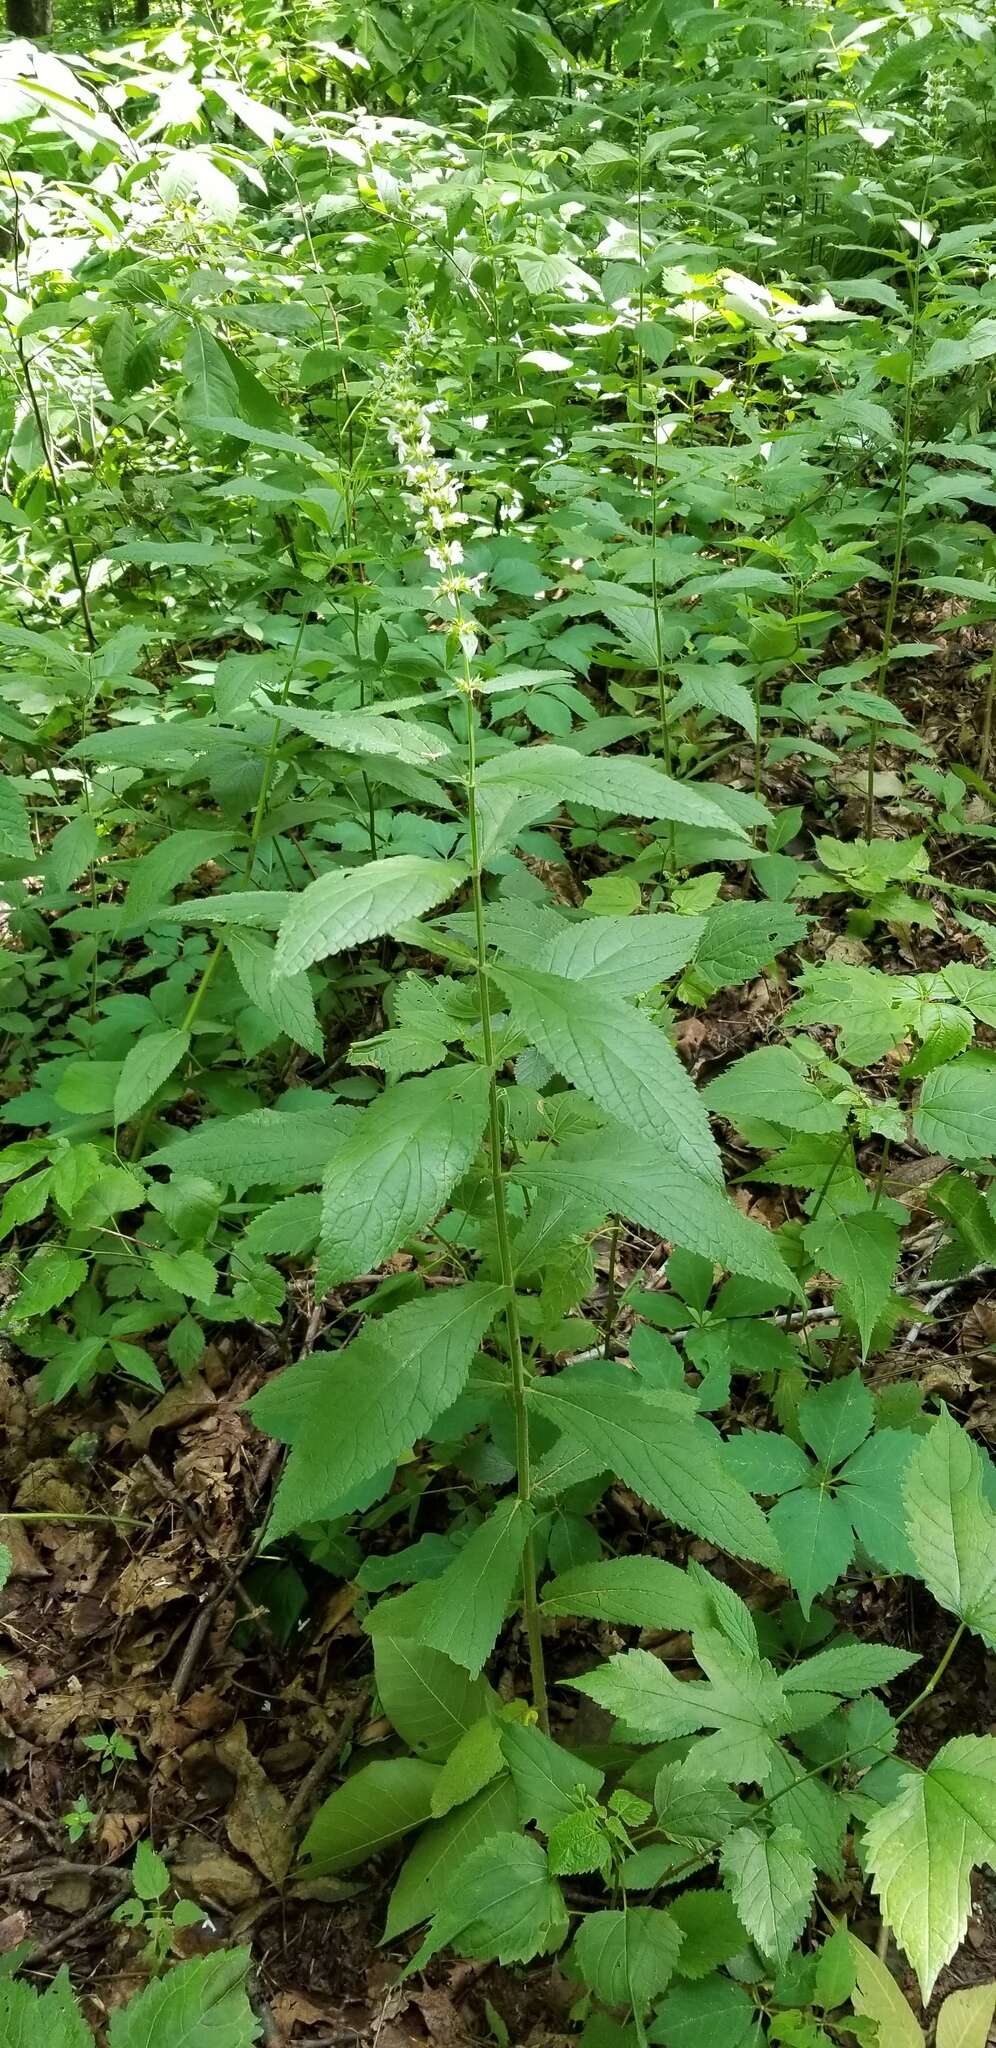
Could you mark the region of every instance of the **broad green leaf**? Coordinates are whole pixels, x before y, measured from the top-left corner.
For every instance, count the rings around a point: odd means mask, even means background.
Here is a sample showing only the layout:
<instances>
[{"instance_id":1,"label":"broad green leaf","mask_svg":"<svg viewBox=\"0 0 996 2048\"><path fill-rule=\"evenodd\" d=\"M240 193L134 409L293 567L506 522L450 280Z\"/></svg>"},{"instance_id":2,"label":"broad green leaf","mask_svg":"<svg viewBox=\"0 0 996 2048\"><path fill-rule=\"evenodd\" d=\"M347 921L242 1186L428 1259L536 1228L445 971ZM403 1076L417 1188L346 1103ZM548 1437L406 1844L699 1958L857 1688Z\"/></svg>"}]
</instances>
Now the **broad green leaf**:
<instances>
[{"instance_id":1,"label":"broad green leaf","mask_svg":"<svg viewBox=\"0 0 996 2048\"><path fill-rule=\"evenodd\" d=\"M851 1816L848 1802L818 1775L810 1775L790 1751L778 1743L772 1743L768 1749L767 1766L761 1781L766 1797L772 1801L771 1812L774 1821L795 1829L817 1868L835 1882L841 1882L844 1872L842 1852Z\"/></svg>"},{"instance_id":2,"label":"broad green leaf","mask_svg":"<svg viewBox=\"0 0 996 2048\"><path fill-rule=\"evenodd\" d=\"M191 1042L190 1032L182 1029L170 1028L141 1037L126 1056L114 1094L114 1117L116 1125L127 1122L143 1107L166 1081L186 1054Z\"/></svg>"},{"instance_id":3,"label":"broad green leaf","mask_svg":"<svg viewBox=\"0 0 996 2048\"><path fill-rule=\"evenodd\" d=\"M62 1968L54 1982L41 1993L25 1980L0 1978L0 2036L5 2048L93 2048L93 2037L76 2000L66 1970ZM28 1946L23 1959L27 1960L32 1950ZM154 2048L166 2048L163 2039ZM243 2038L248 2043L252 2037L247 2035Z\"/></svg>"},{"instance_id":4,"label":"broad green leaf","mask_svg":"<svg viewBox=\"0 0 996 2048\"><path fill-rule=\"evenodd\" d=\"M648 2040L665 2048L703 2048L703 2044L722 2044L722 2048L748 2048L762 2039L759 2012L745 1989L728 1978L718 1974L700 1982L679 1984L669 1991L648 2031Z\"/></svg>"},{"instance_id":5,"label":"broad green leaf","mask_svg":"<svg viewBox=\"0 0 996 2048\"><path fill-rule=\"evenodd\" d=\"M704 1089L703 1098L710 1110L724 1116L738 1127L753 1120L764 1120L793 1131L826 1132L842 1130L846 1121L846 1109L828 1100L806 1075L805 1063L786 1047L762 1047L734 1062Z\"/></svg>"},{"instance_id":6,"label":"broad green leaf","mask_svg":"<svg viewBox=\"0 0 996 2048\"><path fill-rule=\"evenodd\" d=\"M638 1392L617 1367L579 1367L531 1381L527 1395L533 1410L598 1457L640 1495L681 1526L733 1552L779 1569L778 1551L764 1516L748 1493L723 1465L721 1439L698 1417L688 1418L684 1397Z\"/></svg>"},{"instance_id":7,"label":"broad green leaf","mask_svg":"<svg viewBox=\"0 0 996 2048\"><path fill-rule=\"evenodd\" d=\"M226 931L225 942L243 988L250 1001L295 1043L316 1054L321 1054L323 1041L306 973L278 975L273 973L274 951L260 935L234 928Z\"/></svg>"},{"instance_id":8,"label":"broad green leaf","mask_svg":"<svg viewBox=\"0 0 996 2048\"><path fill-rule=\"evenodd\" d=\"M936 2048L986 2048L996 2006L996 1984L991 1981L950 1992L944 2001L937 2016L935 2035Z\"/></svg>"},{"instance_id":9,"label":"broad green leaf","mask_svg":"<svg viewBox=\"0 0 996 2048\"><path fill-rule=\"evenodd\" d=\"M473 1798L505 1769L499 1734L499 1724L491 1714L485 1714L462 1735L446 1760L433 1794L432 1811L434 1819L442 1818L455 1807L463 1805Z\"/></svg>"},{"instance_id":10,"label":"broad green leaf","mask_svg":"<svg viewBox=\"0 0 996 2048\"><path fill-rule=\"evenodd\" d=\"M610 1116L658 1145L697 1176L722 1184L722 1167L702 1101L673 1047L649 1017L610 993L539 972L492 970L509 1002L512 1021L558 1072Z\"/></svg>"},{"instance_id":11,"label":"broad green leaf","mask_svg":"<svg viewBox=\"0 0 996 2048\"><path fill-rule=\"evenodd\" d=\"M9 777L0 774L0 857L17 861L33 861L35 850L31 835L29 813L24 800Z\"/></svg>"},{"instance_id":12,"label":"broad green leaf","mask_svg":"<svg viewBox=\"0 0 996 2048\"><path fill-rule=\"evenodd\" d=\"M701 826L746 840L746 835L698 785L682 784L660 772L647 760L625 755L583 757L570 748L547 744L496 755L481 764L477 781L485 798L494 791L540 799L543 808L550 809L565 801L608 813Z\"/></svg>"},{"instance_id":13,"label":"broad green leaf","mask_svg":"<svg viewBox=\"0 0 996 2048\"><path fill-rule=\"evenodd\" d=\"M877 1322L889 1298L896 1271L900 1246L897 1227L891 1219L874 1210L836 1216L826 1209L803 1230L804 1242L812 1257L843 1283L846 1300L859 1330L863 1357L867 1357L869 1345Z\"/></svg>"},{"instance_id":14,"label":"broad green leaf","mask_svg":"<svg viewBox=\"0 0 996 2048\"><path fill-rule=\"evenodd\" d=\"M855 1973L852 2002L855 2013L875 2021L881 2048L924 2048L924 2035L904 1995L883 1961L854 1935L849 1933L848 1937Z\"/></svg>"},{"instance_id":15,"label":"broad green leaf","mask_svg":"<svg viewBox=\"0 0 996 2048\"><path fill-rule=\"evenodd\" d=\"M165 1975L153 1979L123 2007L112 2012L109 2028L109 2048L247 2048L262 2035L262 2025L252 2010L245 1987L251 1952L245 1948L219 1951L172 1965Z\"/></svg>"},{"instance_id":16,"label":"broad green leaf","mask_svg":"<svg viewBox=\"0 0 996 2048\"><path fill-rule=\"evenodd\" d=\"M463 1956L495 1958L504 1965L531 1960L560 1948L568 1930L568 1918L559 1887L548 1872L546 1855L534 1838L508 1833L487 1838L458 1865L445 1893L438 1902L429 1933L404 1973L420 1970L441 1947L450 1946Z\"/></svg>"},{"instance_id":17,"label":"broad green leaf","mask_svg":"<svg viewBox=\"0 0 996 2048\"><path fill-rule=\"evenodd\" d=\"M413 722L368 711L338 713L309 708L271 704L267 708L282 723L339 752L374 759L382 757L398 761L416 768L432 770L436 764L449 765L454 761L452 741L441 727Z\"/></svg>"},{"instance_id":18,"label":"broad green leaf","mask_svg":"<svg viewBox=\"0 0 996 2048\"><path fill-rule=\"evenodd\" d=\"M415 1758L371 1762L358 1770L324 1802L311 1824L301 1845L300 1856L309 1860L308 1875L331 1874L364 1861L395 1842L430 1818L432 1793L439 1776L439 1766Z\"/></svg>"},{"instance_id":19,"label":"broad green leaf","mask_svg":"<svg viewBox=\"0 0 996 2048\"><path fill-rule=\"evenodd\" d=\"M740 1212L722 1190L662 1155L659 1149L618 1128L548 1148L541 1158L525 1160L513 1170L513 1178L540 1189L553 1187L602 1204L604 1213L613 1212L736 1273L794 1290L793 1282L772 1234Z\"/></svg>"},{"instance_id":20,"label":"broad green leaf","mask_svg":"<svg viewBox=\"0 0 996 2048\"><path fill-rule=\"evenodd\" d=\"M871 1395L858 1370L839 1379L827 1381L804 1395L799 1405L799 1427L805 1440L822 1466L828 1471L838 1466L863 1443L873 1427L875 1411Z\"/></svg>"},{"instance_id":21,"label":"broad green leaf","mask_svg":"<svg viewBox=\"0 0 996 2048\"><path fill-rule=\"evenodd\" d=\"M493 1782L468 1803L425 1827L403 1866L390 1898L384 1937L390 1940L431 1916L448 1891L456 1872L472 1851L495 1836L513 1834L517 1824L516 1796L507 1773Z\"/></svg>"},{"instance_id":22,"label":"broad green leaf","mask_svg":"<svg viewBox=\"0 0 996 2048\"><path fill-rule=\"evenodd\" d=\"M307 1113L264 1109L229 1118L221 1116L206 1120L189 1132L175 1136L150 1158L150 1163L166 1165L175 1173L198 1173L241 1196L250 1186L305 1187L319 1182L333 1156L360 1125L362 1115L353 1107L324 1098L311 1105Z\"/></svg>"},{"instance_id":23,"label":"broad green leaf","mask_svg":"<svg viewBox=\"0 0 996 2048\"><path fill-rule=\"evenodd\" d=\"M523 1826L535 1823L547 1834L560 1821L577 1811L580 1792L597 1797L604 1781L604 1773L550 1738L537 1727L524 1722L507 1722L500 1729L501 1748L511 1773L517 1807L517 1818Z\"/></svg>"},{"instance_id":24,"label":"broad green leaf","mask_svg":"<svg viewBox=\"0 0 996 2048\"><path fill-rule=\"evenodd\" d=\"M996 1060L980 1052L969 1052L926 1075L913 1121L916 1135L927 1150L958 1160L986 1159L996 1154Z\"/></svg>"},{"instance_id":25,"label":"broad green leaf","mask_svg":"<svg viewBox=\"0 0 996 2048\"><path fill-rule=\"evenodd\" d=\"M644 1628L690 1631L711 1625L713 1617L706 1593L679 1567L647 1554L581 1564L547 1582L541 1590L541 1607L553 1615L570 1615Z\"/></svg>"},{"instance_id":26,"label":"broad green leaf","mask_svg":"<svg viewBox=\"0 0 996 2048\"><path fill-rule=\"evenodd\" d=\"M654 1803L661 1832L670 1840L689 1849L703 1852L718 1845L745 1816L739 1796L719 1780L703 1780L689 1771L686 1764L663 1764L654 1785Z\"/></svg>"},{"instance_id":27,"label":"broad green leaf","mask_svg":"<svg viewBox=\"0 0 996 2048\"><path fill-rule=\"evenodd\" d=\"M409 1237L434 1219L477 1153L487 1116L488 1082L485 1069L464 1065L399 1083L388 1089L364 1112L357 1130L334 1155L323 1181L323 1205L316 1292L322 1295L343 1280L374 1269Z\"/></svg>"},{"instance_id":28,"label":"broad green leaf","mask_svg":"<svg viewBox=\"0 0 996 2048\"><path fill-rule=\"evenodd\" d=\"M783 1969L805 1926L815 1886L815 1867L797 1832L789 1826L775 1826L767 1836L751 1826L739 1829L728 1839L720 1863L743 1926L763 1955Z\"/></svg>"},{"instance_id":29,"label":"broad green leaf","mask_svg":"<svg viewBox=\"0 0 996 2048\"><path fill-rule=\"evenodd\" d=\"M215 1293L217 1275L211 1261L201 1253L191 1248L185 1248L175 1253L170 1253L153 1250L148 1255L149 1267L163 1284L181 1293L205 1302L210 1301Z\"/></svg>"},{"instance_id":30,"label":"broad green leaf","mask_svg":"<svg viewBox=\"0 0 996 2048\"><path fill-rule=\"evenodd\" d=\"M785 1570L797 1592L804 1614L808 1616L814 1599L845 1572L853 1557L854 1540L851 1522L844 1508L824 1484L816 1483L784 1494L770 1510L770 1523L777 1539Z\"/></svg>"},{"instance_id":31,"label":"broad green leaf","mask_svg":"<svg viewBox=\"0 0 996 2048\"><path fill-rule=\"evenodd\" d=\"M704 1890L692 1888L678 1894L667 1909L684 1936L677 1962L677 1975L694 1981L704 1977L745 1949L744 1935L737 1913L728 1895L721 1889Z\"/></svg>"},{"instance_id":32,"label":"broad green leaf","mask_svg":"<svg viewBox=\"0 0 996 2048\"><path fill-rule=\"evenodd\" d=\"M917 1654L882 1644L851 1641L820 1651L789 1667L781 1676L785 1692L808 1691L828 1691L844 1697L856 1697L866 1690L887 1683L918 1661Z\"/></svg>"},{"instance_id":33,"label":"broad green leaf","mask_svg":"<svg viewBox=\"0 0 996 2048\"><path fill-rule=\"evenodd\" d=\"M873 1818L865 1830L866 1859L884 1916L914 1968L925 2005L942 1968L951 1960L965 1933L971 1904L970 1879L974 1865L996 1860L996 1737L967 1735L946 1742L926 1771L905 1777L899 1794Z\"/></svg>"},{"instance_id":34,"label":"broad green leaf","mask_svg":"<svg viewBox=\"0 0 996 2048\"><path fill-rule=\"evenodd\" d=\"M506 957L548 974L586 983L589 988L604 987L618 997L636 997L661 985L688 964L705 929L704 918L660 913L640 917L592 916L571 921L546 907L513 900L488 909L487 937ZM446 921L463 931L458 919Z\"/></svg>"},{"instance_id":35,"label":"broad green leaf","mask_svg":"<svg viewBox=\"0 0 996 2048\"><path fill-rule=\"evenodd\" d=\"M132 1885L137 1896L146 1901L160 1899L168 1889L170 1880L168 1867L149 1839L144 1839L136 1845L132 1866Z\"/></svg>"},{"instance_id":36,"label":"broad green leaf","mask_svg":"<svg viewBox=\"0 0 996 2048\"><path fill-rule=\"evenodd\" d=\"M367 1625L373 1641L375 1677L383 1710L402 1740L419 1755L433 1762L447 1758L467 1731L498 1706L497 1696L484 1678L472 1678L465 1669L421 1642L415 1633L405 1634L392 1626L391 1609L395 1603L384 1603L375 1608Z\"/></svg>"},{"instance_id":37,"label":"broad green leaf","mask_svg":"<svg viewBox=\"0 0 996 2048\"><path fill-rule=\"evenodd\" d=\"M338 1354L313 1353L270 1382L249 1404L257 1426L295 1446L274 1502L269 1537L322 1517L332 1504L410 1448L461 1391L476 1348L504 1302L504 1290L488 1283L471 1282L433 1292L367 1324Z\"/></svg>"},{"instance_id":38,"label":"broad green leaf","mask_svg":"<svg viewBox=\"0 0 996 2048\"><path fill-rule=\"evenodd\" d=\"M706 929L696 952L691 978L706 993L738 986L760 972L781 952L806 936L807 922L792 905L731 901L720 903L706 915ZM728 832L730 822L723 821Z\"/></svg>"},{"instance_id":39,"label":"broad green leaf","mask_svg":"<svg viewBox=\"0 0 996 2048\"><path fill-rule=\"evenodd\" d=\"M982 1453L945 1410L915 1451L907 1467L904 1489L908 1536L917 1571L938 1603L974 1629L992 1648L996 1648L996 1514L987 1491Z\"/></svg>"},{"instance_id":40,"label":"broad green leaf","mask_svg":"<svg viewBox=\"0 0 996 2048\"><path fill-rule=\"evenodd\" d=\"M693 1748L691 1770L702 1780L722 1775L729 1783L760 1779L769 1767L770 1738L791 1726L791 1715L782 1684L770 1664L736 1654L722 1638L708 1632L695 1637L696 1656L708 1674L708 1682L677 1680L665 1664L646 1650L635 1649L616 1655L594 1672L569 1683L598 1702L644 1740L657 1741L691 1734L704 1727L717 1731Z\"/></svg>"},{"instance_id":41,"label":"broad green leaf","mask_svg":"<svg viewBox=\"0 0 996 2048\"><path fill-rule=\"evenodd\" d=\"M439 1578L433 1581L421 1623L426 1643L477 1676L494 1646L520 1573L522 1550L534 1518L529 1504L511 1495L481 1524Z\"/></svg>"},{"instance_id":42,"label":"broad green leaf","mask_svg":"<svg viewBox=\"0 0 996 2048\"><path fill-rule=\"evenodd\" d=\"M14 1322L38 1319L73 1296L88 1275L87 1261L58 1245L48 1245L33 1253L25 1266L20 1288L6 1311Z\"/></svg>"},{"instance_id":43,"label":"broad green leaf","mask_svg":"<svg viewBox=\"0 0 996 2048\"><path fill-rule=\"evenodd\" d=\"M92 819L87 814L82 814L61 829L55 836L49 848L45 865L47 878L57 890L69 890L91 864L100 847L101 843Z\"/></svg>"},{"instance_id":44,"label":"broad green leaf","mask_svg":"<svg viewBox=\"0 0 996 2048\"><path fill-rule=\"evenodd\" d=\"M932 345L918 373L919 378L947 377L960 370L996 354L996 318L981 318L963 336L937 339Z\"/></svg>"},{"instance_id":45,"label":"broad green leaf","mask_svg":"<svg viewBox=\"0 0 996 2048\"><path fill-rule=\"evenodd\" d=\"M421 915L454 892L467 878L460 864L401 854L352 869L330 871L308 886L295 901L280 927L274 966L275 975L297 974L316 961L359 945Z\"/></svg>"},{"instance_id":46,"label":"broad green leaf","mask_svg":"<svg viewBox=\"0 0 996 2048\"><path fill-rule=\"evenodd\" d=\"M583 1917L567 1960L568 1969L579 1977L602 2003L612 2006L624 2006L642 2017L653 1999L667 1988L674 1973L684 1941L684 1932L669 1912L648 1906L590 1912Z\"/></svg>"}]
</instances>

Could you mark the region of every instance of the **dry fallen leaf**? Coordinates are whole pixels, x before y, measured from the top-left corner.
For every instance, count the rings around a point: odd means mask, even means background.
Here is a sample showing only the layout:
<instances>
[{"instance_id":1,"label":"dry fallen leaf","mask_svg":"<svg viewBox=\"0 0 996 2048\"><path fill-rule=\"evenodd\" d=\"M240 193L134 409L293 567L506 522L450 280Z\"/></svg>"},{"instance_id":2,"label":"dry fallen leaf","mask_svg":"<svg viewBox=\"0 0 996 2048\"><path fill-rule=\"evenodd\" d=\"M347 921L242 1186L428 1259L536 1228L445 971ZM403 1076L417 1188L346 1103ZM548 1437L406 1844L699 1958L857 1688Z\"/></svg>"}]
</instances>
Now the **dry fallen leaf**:
<instances>
[{"instance_id":1,"label":"dry fallen leaf","mask_svg":"<svg viewBox=\"0 0 996 2048\"><path fill-rule=\"evenodd\" d=\"M172 1862L173 1879L199 1903L234 1908L244 1906L258 1896L259 1886L256 1873L223 1852L194 1839L182 1848Z\"/></svg>"},{"instance_id":2,"label":"dry fallen leaf","mask_svg":"<svg viewBox=\"0 0 996 2048\"><path fill-rule=\"evenodd\" d=\"M244 1724L238 1723L216 1745L216 1758L236 1779L236 1791L225 1818L226 1830L233 1848L248 1856L265 1878L277 1886L281 1886L290 1867L294 1850L294 1831L288 1816L287 1803L249 1750Z\"/></svg>"}]
</instances>

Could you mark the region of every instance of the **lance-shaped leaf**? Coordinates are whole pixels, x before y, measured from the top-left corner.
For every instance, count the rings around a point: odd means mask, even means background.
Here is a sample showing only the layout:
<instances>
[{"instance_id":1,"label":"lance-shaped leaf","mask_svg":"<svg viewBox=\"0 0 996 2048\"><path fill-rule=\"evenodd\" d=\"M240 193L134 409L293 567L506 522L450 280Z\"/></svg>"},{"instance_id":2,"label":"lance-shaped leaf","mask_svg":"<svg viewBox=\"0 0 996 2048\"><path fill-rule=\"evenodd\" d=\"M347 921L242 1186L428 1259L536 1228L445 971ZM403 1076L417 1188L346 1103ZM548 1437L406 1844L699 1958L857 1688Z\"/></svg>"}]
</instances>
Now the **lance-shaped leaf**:
<instances>
[{"instance_id":1,"label":"lance-shaped leaf","mask_svg":"<svg viewBox=\"0 0 996 2048\"><path fill-rule=\"evenodd\" d=\"M746 840L747 834L697 785L681 783L657 770L649 761L631 755L583 756L567 746L541 745L494 756L481 764L478 773L479 788L486 798L493 792L507 792L537 800L541 808L552 809L563 800L608 813L696 825ZM763 805L756 806L761 818L766 815Z\"/></svg>"},{"instance_id":2,"label":"lance-shaped leaf","mask_svg":"<svg viewBox=\"0 0 996 2048\"><path fill-rule=\"evenodd\" d=\"M866 1828L865 1847L873 1883L885 1917L916 1972L925 2005L942 1968L950 1961L965 1934L971 1902L970 1881L973 1866L996 1861L996 1737L962 1736L944 1744L927 1771L906 1777L898 1796L876 1815Z\"/></svg>"},{"instance_id":3,"label":"lance-shaped leaf","mask_svg":"<svg viewBox=\"0 0 996 2048\"><path fill-rule=\"evenodd\" d=\"M411 855L401 855L374 861L360 868L332 871L319 877L297 897L280 927L274 966L276 975L299 973L312 963L390 931L438 904L466 880L466 871L460 864Z\"/></svg>"},{"instance_id":4,"label":"lance-shaped leaf","mask_svg":"<svg viewBox=\"0 0 996 2048\"><path fill-rule=\"evenodd\" d=\"M274 975L274 949L257 934L234 928L226 932L225 941L240 982L250 1001L294 1042L317 1055L321 1053L323 1041L307 976L303 973L279 976Z\"/></svg>"},{"instance_id":5,"label":"lance-shaped leaf","mask_svg":"<svg viewBox=\"0 0 996 2048\"><path fill-rule=\"evenodd\" d=\"M310 1862L309 1875L326 1874L352 1867L388 1847L430 1817L432 1795L441 1767L411 1758L372 1762L359 1770L324 1802L307 1831L299 1853Z\"/></svg>"},{"instance_id":6,"label":"lance-shaped leaf","mask_svg":"<svg viewBox=\"0 0 996 2048\"><path fill-rule=\"evenodd\" d=\"M512 1495L477 1529L439 1578L433 1581L422 1624L426 1643L476 1675L480 1672L500 1630L519 1574L523 1547L534 1517L528 1503Z\"/></svg>"},{"instance_id":7,"label":"lance-shaped leaf","mask_svg":"<svg viewBox=\"0 0 996 2048\"><path fill-rule=\"evenodd\" d=\"M649 1016L610 992L534 971L495 969L493 974L509 1001L512 1021L558 1072L607 1114L645 1138L652 1139L701 1178L722 1184L722 1167L703 1102L673 1047Z\"/></svg>"},{"instance_id":8,"label":"lance-shaped leaf","mask_svg":"<svg viewBox=\"0 0 996 2048\"><path fill-rule=\"evenodd\" d=\"M400 1083L386 1090L364 1113L359 1127L332 1159L324 1177L316 1294L321 1295L340 1282L379 1266L405 1239L434 1219L477 1153L487 1116L488 1082L485 1069L466 1064Z\"/></svg>"},{"instance_id":9,"label":"lance-shaped leaf","mask_svg":"<svg viewBox=\"0 0 996 2048\"><path fill-rule=\"evenodd\" d=\"M171 1028L147 1034L136 1042L126 1056L114 1094L114 1119L117 1124L126 1122L142 1108L168 1079L190 1047L190 1032L177 1028Z\"/></svg>"},{"instance_id":10,"label":"lance-shaped leaf","mask_svg":"<svg viewBox=\"0 0 996 2048\"><path fill-rule=\"evenodd\" d=\"M945 1411L915 1452L907 1467L904 1489L908 1536L919 1574L939 1604L964 1621L996 1649L996 1514L984 1490L984 1462L976 1445Z\"/></svg>"},{"instance_id":11,"label":"lance-shaped leaf","mask_svg":"<svg viewBox=\"0 0 996 2048\"><path fill-rule=\"evenodd\" d=\"M460 1394L475 1350L504 1301L504 1290L492 1284L472 1282L432 1293L368 1324L338 1355L316 1353L294 1365L264 1388L250 1405L256 1425L295 1447L277 1493L270 1528L270 1538L326 1514L331 1506L404 1452Z\"/></svg>"}]
</instances>

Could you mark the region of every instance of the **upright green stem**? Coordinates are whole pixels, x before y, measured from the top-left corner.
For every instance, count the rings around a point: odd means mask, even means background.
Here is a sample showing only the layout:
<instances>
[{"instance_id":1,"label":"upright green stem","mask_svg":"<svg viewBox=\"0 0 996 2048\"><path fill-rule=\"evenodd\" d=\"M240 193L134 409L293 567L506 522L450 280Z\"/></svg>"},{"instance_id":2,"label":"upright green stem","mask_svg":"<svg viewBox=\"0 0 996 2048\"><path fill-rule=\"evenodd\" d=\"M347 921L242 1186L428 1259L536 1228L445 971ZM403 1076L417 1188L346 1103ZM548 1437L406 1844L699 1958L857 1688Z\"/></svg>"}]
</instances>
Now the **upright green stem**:
<instances>
[{"instance_id":1,"label":"upright green stem","mask_svg":"<svg viewBox=\"0 0 996 2048\"><path fill-rule=\"evenodd\" d=\"M987 777L992 736L994 700L996 696L996 636L994 642L989 671L984 690L982 713L982 728L980 740L978 763L978 773L983 777Z\"/></svg>"},{"instance_id":2,"label":"upright green stem","mask_svg":"<svg viewBox=\"0 0 996 2048\"><path fill-rule=\"evenodd\" d=\"M488 1074L488 1102L489 1164L501 1279L506 1292L506 1316L512 1379L518 1497L525 1507L531 1503L531 1472L525 1365L517 1303L502 1158L502 1135L487 965L478 808L477 802L475 708L467 665L468 764L468 814L477 975L485 1062ZM528 1647L533 1697L541 1728L548 1731L548 1703L537 1591L535 1552L531 1532L526 1537L523 1553L523 1611Z\"/></svg>"},{"instance_id":3,"label":"upright green stem","mask_svg":"<svg viewBox=\"0 0 996 2048\"><path fill-rule=\"evenodd\" d=\"M883 627L883 636L876 686L879 697L884 694L888 664L891 656L895 619L905 543L905 527L911 447L915 362L920 320L920 287L923 244L918 240L911 287L911 319L897 498L895 542L891 578ZM865 841L872 841L874 830L874 782L878 725L873 721L869 727L864 829Z\"/></svg>"}]
</instances>

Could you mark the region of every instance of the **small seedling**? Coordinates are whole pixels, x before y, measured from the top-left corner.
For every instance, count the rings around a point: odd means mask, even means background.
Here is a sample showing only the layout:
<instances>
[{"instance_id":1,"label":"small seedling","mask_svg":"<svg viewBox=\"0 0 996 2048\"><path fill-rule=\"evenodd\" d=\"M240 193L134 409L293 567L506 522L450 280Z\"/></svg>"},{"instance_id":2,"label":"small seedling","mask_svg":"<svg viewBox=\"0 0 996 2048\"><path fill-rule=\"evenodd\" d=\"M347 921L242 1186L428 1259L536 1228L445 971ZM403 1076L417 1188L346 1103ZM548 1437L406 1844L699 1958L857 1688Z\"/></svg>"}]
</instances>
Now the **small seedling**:
<instances>
[{"instance_id":1,"label":"small seedling","mask_svg":"<svg viewBox=\"0 0 996 2048\"><path fill-rule=\"evenodd\" d=\"M137 1844L132 1870L133 1894L119 1905L111 1917L118 1923L143 1932L146 1939L140 1955L155 1971L163 1968L172 1948L175 1933L181 1929L201 1924L204 1918L203 1910L193 1901L181 1898L171 1907L166 1903L171 1886L169 1868L148 1839Z\"/></svg>"},{"instance_id":2,"label":"small seedling","mask_svg":"<svg viewBox=\"0 0 996 2048\"><path fill-rule=\"evenodd\" d=\"M71 1842L75 1844L82 1840L96 1822L98 1817L91 1809L85 1794L80 1793L70 1810L61 1816L62 1825L66 1828Z\"/></svg>"},{"instance_id":3,"label":"small seedling","mask_svg":"<svg viewBox=\"0 0 996 2048\"><path fill-rule=\"evenodd\" d=\"M83 1737L83 1746L100 1760L100 1774L105 1777L115 1775L121 1763L136 1761L137 1753L133 1744L115 1728L108 1735L98 1731Z\"/></svg>"}]
</instances>

